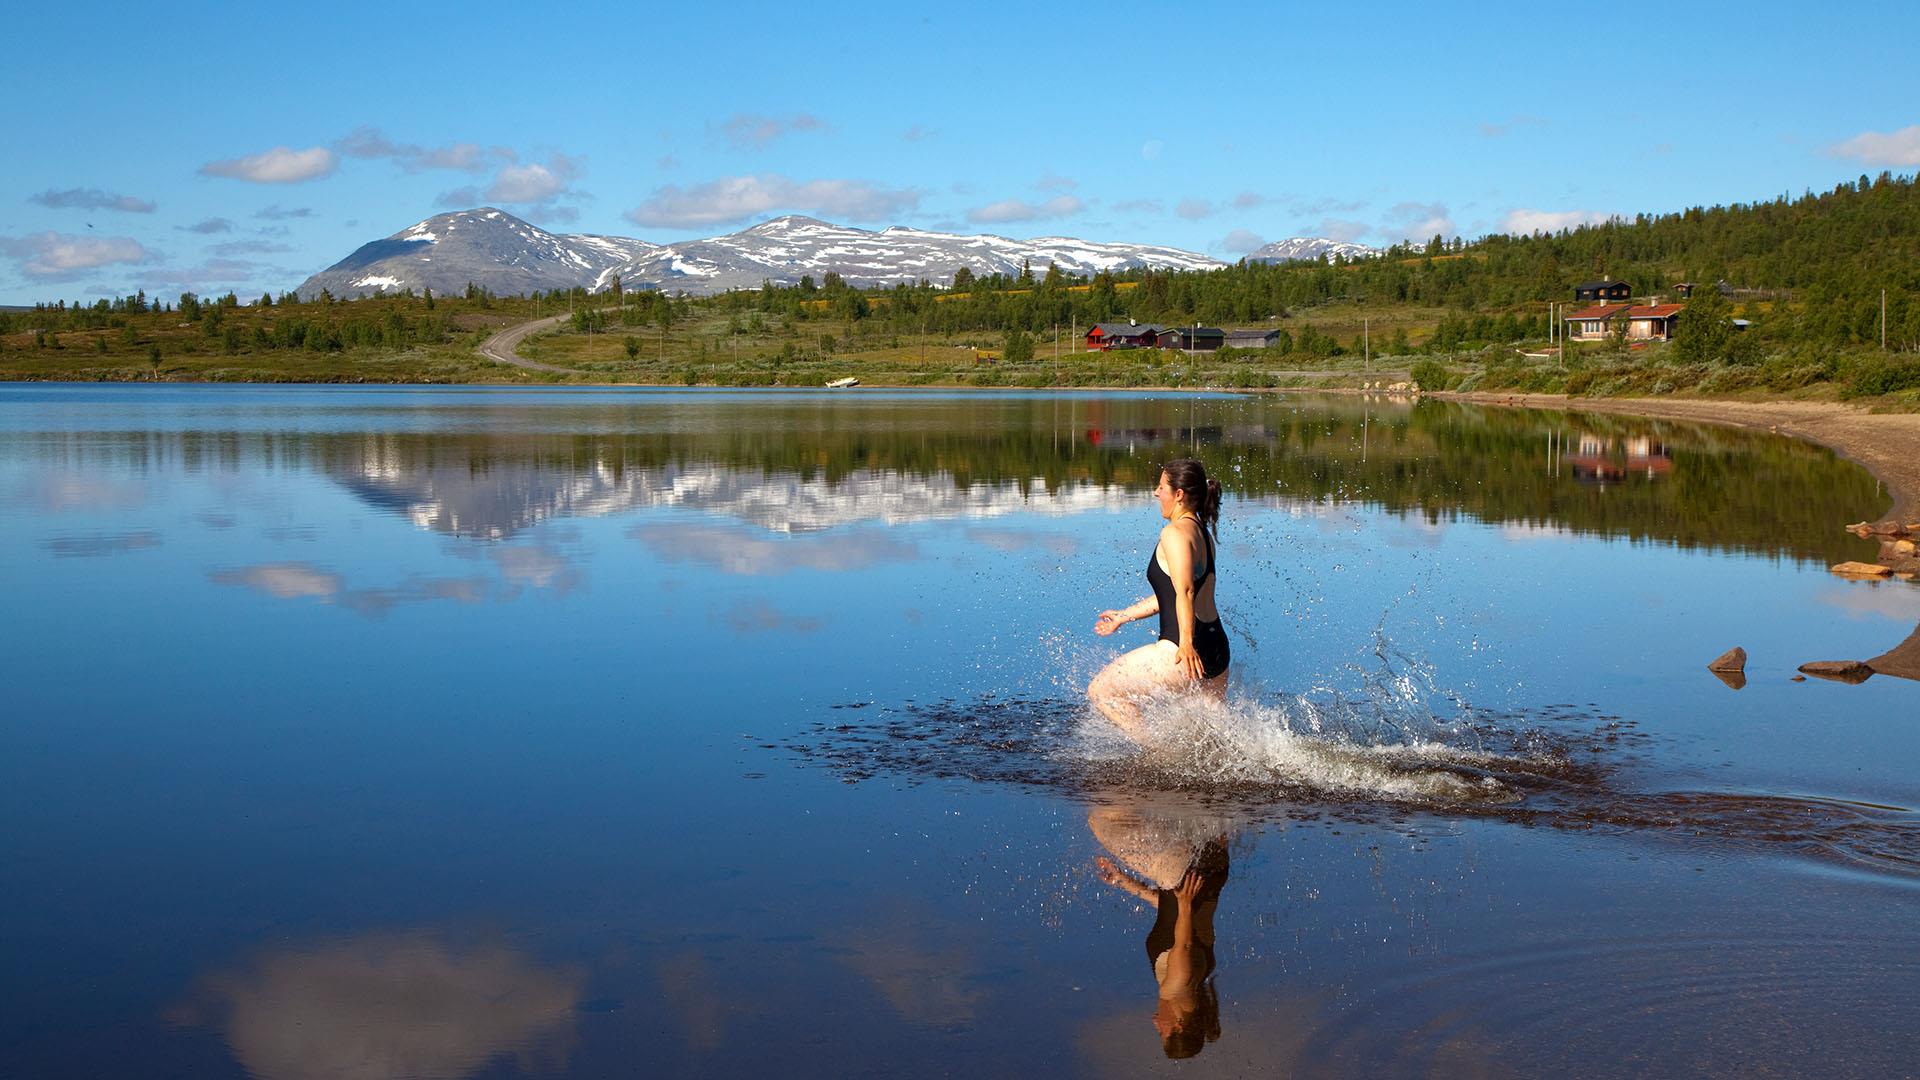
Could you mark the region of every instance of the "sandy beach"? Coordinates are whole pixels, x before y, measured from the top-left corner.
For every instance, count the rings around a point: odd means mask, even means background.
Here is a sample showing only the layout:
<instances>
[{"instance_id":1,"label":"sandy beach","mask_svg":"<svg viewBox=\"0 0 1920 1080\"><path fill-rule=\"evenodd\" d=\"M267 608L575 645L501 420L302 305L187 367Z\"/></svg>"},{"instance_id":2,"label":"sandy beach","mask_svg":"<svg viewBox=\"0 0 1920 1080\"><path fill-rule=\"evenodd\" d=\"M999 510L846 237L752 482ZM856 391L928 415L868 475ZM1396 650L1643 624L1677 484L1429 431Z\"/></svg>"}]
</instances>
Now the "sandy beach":
<instances>
[{"instance_id":1,"label":"sandy beach","mask_svg":"<svg viewBox=\"0 0 1920 1080\"><path fill-rule=\"evenodd\" d=\"M1680 399L1624 398L1571 398L1566 395L1526 394L1441 394L1434 397L1475 403L1588 412L1617 413L1715 423L1773 431L1820 443L1866 468L1885 485L1894 503L1884 517L1906 522L1920 520L1920 413L1871 413L1860 407L1830 402L1753 402Z\"/></svg>"}]
</instances>

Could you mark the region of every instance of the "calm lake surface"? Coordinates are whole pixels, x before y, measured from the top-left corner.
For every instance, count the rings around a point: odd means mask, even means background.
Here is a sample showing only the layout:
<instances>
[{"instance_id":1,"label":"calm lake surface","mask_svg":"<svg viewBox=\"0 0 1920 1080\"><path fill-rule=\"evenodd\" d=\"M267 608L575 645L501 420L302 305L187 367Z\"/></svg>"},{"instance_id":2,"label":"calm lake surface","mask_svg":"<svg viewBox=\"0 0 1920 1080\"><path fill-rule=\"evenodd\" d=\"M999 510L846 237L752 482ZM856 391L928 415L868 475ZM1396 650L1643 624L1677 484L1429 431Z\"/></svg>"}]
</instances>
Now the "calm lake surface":
<instances>
[{"instance_id":1,"label":"calm lake surface","mask_svg":"<svg viewBox=\"0 0 1920 1080\"><path fill-rule=\"evenodd\" d=\"M1825 566L1875 552L1839 529L1889 505L1871 476L1819 448L1757 433L1620 418L1313 397L12 386L0 388L0 672L0 1073L11 1076L1082 1075L1913 1075L1920 1039L1920 684L1884 674L1857 685L1791 680L1797 664L1919 648L1920 586L1840 581ZM1225 484L1218 594L1235 653L1227 704L1154 703L1164 743L1142 752L1087 715L1085 683L1117 651L1151 641L1151 619L1098 639L1094 614L1144 595L1158 462L1194 454ZM1203 879L1193 938L1214 958L1207 990L1160 1003L1154 906L1191 866ZM1725 686L1704 665L1735 644L1750 652L1745 688Z\"/></svg>"}]
</instances>

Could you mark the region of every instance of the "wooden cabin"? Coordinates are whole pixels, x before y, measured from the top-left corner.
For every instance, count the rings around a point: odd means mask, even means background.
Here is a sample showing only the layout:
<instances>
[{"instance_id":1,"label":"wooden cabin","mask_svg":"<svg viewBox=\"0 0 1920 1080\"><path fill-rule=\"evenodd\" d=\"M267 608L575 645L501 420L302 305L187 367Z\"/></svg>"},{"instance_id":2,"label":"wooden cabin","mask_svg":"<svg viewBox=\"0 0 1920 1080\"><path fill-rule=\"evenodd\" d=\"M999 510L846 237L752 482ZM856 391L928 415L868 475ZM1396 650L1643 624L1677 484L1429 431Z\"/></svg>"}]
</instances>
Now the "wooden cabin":
<instances>
[{"instance_id":1,"label":"wooden cabin","mask_svg":"<svg viewBox=\"0 0 1920 1080\"><path fill-rule=\"evenodd\" d=\"M1673 326L1684 305L1680 304L1662 304L1647 306L1637 306L1628 309L1624 316L1628 319L1628 337L1633 340L1667 341L1672 339Z\"/></svg>"},{"instance_id":2,"label":"wooden cabin","mask_svg":"<svg viewBox=\"0 0 1920 1080\"><path fill-rule=\"evenodd\" d=\"M1086 336L1086 349L1104 351L1120 348L1159 348L1159 334L1167 328L1157 324L1140 324L1130 321L1125 323L1109 322L1097 323L1088 330Z\"/></svg>"},{"instance_id":3,"label":"wooden cabin","mask_svg":"<svg viewBox=\"0 0 1920 1080\"><path fill-rule=\"evenodd\" d=\"M1224 346L1239 349L1262 349L1270 347L1277 342L1279 334L1278 329L1225 330Z\"/></svg>"},{"instance_id":4,"label":"wooden cabin","mask_svg":"<svg viewBox=\"0 0 1920 1080\"><path fill-rule=\"evenodd\" d=\"M1599 303L1626 301L1632 298L1632 289L1628 282L1603 279L1579 284L1575 286L1575 302L1588 301Z\"/></svg>"},{"instance_id":5,"label":"wooden cabin","mask_svg":"<svg viewBox=\"0 0 1920 1080\"><path fill-rule=\"evenodd\" d=\"M1197 326L1193 327L1169 327L1159 333L1157 347L1164 349L1175 349L1188 352L1216 351L1224 345L1227 332L1218 328Z\"/></svg>"}]
</instances>

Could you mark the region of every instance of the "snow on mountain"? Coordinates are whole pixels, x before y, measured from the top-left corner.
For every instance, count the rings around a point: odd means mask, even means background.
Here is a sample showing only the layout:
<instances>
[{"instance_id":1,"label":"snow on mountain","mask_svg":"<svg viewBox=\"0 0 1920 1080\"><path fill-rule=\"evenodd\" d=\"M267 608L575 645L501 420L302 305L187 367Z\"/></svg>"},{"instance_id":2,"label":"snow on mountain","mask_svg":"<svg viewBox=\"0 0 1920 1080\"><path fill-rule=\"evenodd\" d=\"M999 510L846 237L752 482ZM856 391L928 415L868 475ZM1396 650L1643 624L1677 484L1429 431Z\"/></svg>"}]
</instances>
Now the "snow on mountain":
<instances>
[{"instance_id":1,"label":"snow on mountain","mask_svg":"<svg viewBox=\"0 0 1920 1080\"><path fill-rule=\"evenodd\" d=\"M1268 244L1248 254L1245 259L1254 262L1318 261L1323 256L1339 255L1350 259L1378 256L1380 251L1365 245L1322 238L1295 237Z\"/></svg>"},{"instance_id":2,"label":"snow on mountain","mask_svg":"<svg viewBox=\"0 0 1920 1080\"><path fill-rule=\"evenodd\" d=\"M327 269L306 279L296 291L308 297L324 289L341 298L407 289L453 293L463 291L470 281L505 296L580 285L596 289L608 286L614 268L657 250L656 245L624 237L551 234L494 207L437 215L381 240L370 242Z\"/></svg>"},{"instance_id":3,"label":"snow on mountain","mask_svg":"<svg viewBox=\"0 0 1920 1080\"><path fill-rule=\"evenodd\" d=\"M1018 274L1025 263L1040 275L1051 265L1074 276L1146 266L1160 269L1207 270L1225 265L1216 259L1177 248L1053 237L1019 240L990 235L952 234L895 226L878 232L838 225L801 215L783 216L728 235L664 246L625 237L551 234L496 208L481 208L435 216L360 249L299 285L298 292L306 297L325 289L340 298L406 289L460 292L471 282L502 296L581 286L595 292L610 287L616 274L624 286L703 295L771 283L790 284L835 273L855 286L928 280L944 284L963 266L976 275ZM1276 261L1336 252L1354 257L1376 253L1362 245L1296 238L1263 247L1248 258Z\"/></svg>"}]
</instances>

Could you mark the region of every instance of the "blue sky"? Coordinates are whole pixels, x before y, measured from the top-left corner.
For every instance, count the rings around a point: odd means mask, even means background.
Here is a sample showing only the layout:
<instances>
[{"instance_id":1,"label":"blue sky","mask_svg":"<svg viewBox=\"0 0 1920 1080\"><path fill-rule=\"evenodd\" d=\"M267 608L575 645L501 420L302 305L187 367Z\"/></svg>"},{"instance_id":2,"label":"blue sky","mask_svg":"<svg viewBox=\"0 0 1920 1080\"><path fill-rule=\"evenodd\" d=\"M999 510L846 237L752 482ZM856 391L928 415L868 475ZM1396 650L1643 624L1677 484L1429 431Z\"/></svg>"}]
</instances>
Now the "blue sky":
<instances>
[{"instance_id":1,"label":"blue sky","mask_svg":"<svg viewBox=\"0 0 1920 1080\"><path fill-rule=\"evenodd\" d=\"M1366 242L1512 231L1823 189L1861 174L1920 167L1920 5L1689 4L1583 15L1577 7L1424 4L942 5L732 4L703 11L591 6L549 15L529 6L474 3L421 14L410 6L40 6L9 17L14 45L0 70L9 111L9 163L0 177L0 304L115 294L284 290L368 241L445 210L495 204L554 231L621 234L662 242L717 235L790 211L852 225L1163 243L1232 259L1260 242L1307 234Z\"/></svg>"}]
</instances>

